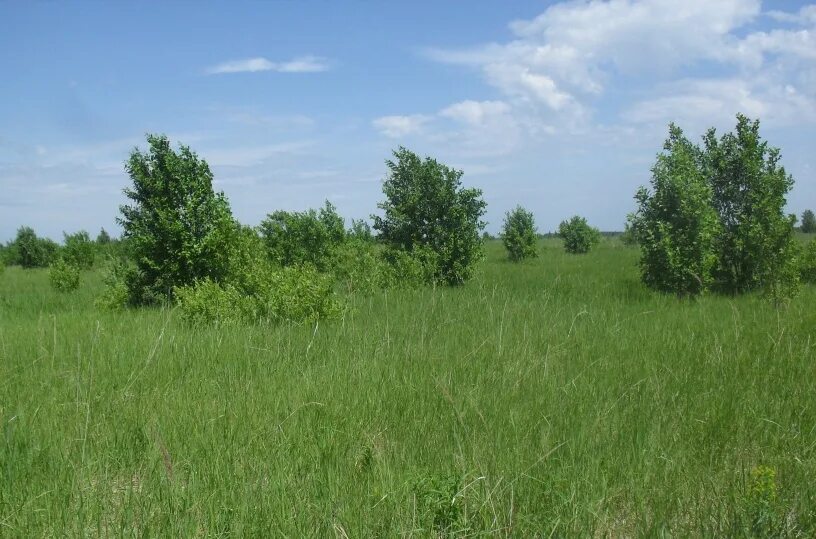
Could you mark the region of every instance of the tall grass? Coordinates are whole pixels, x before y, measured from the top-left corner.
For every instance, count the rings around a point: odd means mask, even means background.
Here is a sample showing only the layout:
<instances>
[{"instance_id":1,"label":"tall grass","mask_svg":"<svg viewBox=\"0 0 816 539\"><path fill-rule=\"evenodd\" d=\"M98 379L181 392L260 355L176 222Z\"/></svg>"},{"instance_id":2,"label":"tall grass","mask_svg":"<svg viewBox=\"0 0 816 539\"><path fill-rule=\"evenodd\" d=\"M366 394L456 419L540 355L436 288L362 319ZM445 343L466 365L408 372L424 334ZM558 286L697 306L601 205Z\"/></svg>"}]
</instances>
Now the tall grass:
<instances>
[{"instance_id":1,"label":"tall grass","mask_svg":"<svg viewBox=\"0 0 816 539\"><path fill-rule=\"evenodd\" d=\"M557 240L544 240L538 259L520 264L506 263L500 242L491 242L480 275L464 287L393 291L351 298L352 308L341 320L306 326L195 329L184 324L172 310L98 311L93 303L102 286L99 274L85 273L79 291L68 296L51 290L46 271L8 268L0 278L0 536L309 536L374 537L452 535L580 536L816 534L816 289L809 287L787 307L779 310L756 297L707 297L689 302L648 292L638 281L635 250L608 239L589 255L566 255Z\"/></svg>"}]
</instances>

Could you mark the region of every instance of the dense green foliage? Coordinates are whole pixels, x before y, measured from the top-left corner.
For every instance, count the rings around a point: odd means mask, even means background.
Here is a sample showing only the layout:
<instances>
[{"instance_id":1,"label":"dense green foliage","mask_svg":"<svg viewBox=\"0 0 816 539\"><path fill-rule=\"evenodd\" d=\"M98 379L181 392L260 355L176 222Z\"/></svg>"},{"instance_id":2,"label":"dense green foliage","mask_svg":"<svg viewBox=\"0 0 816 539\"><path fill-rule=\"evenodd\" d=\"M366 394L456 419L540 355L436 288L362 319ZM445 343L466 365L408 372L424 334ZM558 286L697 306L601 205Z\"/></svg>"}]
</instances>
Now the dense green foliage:
<instances>
[{"instance_id":1,"label":"dense green foliage","mask_svg":"<svg viewBox=\"0 0 816 539\"><path fill-rule=\"evenodd\" d=\"M417 259L433 264L428 273L433 281L454 285L461 284L472 277L475 265L483 256L483 244L480 234L485 225L481 219L485 212L486 204L479 189L461 187L462 172L449 167L431 158L422 159L402 146L394 154L394 160L385 161L390 172L383 183L383 191L386 199L377 206L384 211L384 216L372 216L379 239L392 249L416 254Z\"/></svg>"},{"instance_id":2,"label":"dense green foliage","mask_svg":"<svg viewBox=\"0 0 816 539\"><path fill-rule=\"evenodd\" d=\"M816 233L816 216L813 211L808 209L803 212L800 227L801 232L808 233Z\"/></svg>"},{"instance_id":3,"label":"dense green foliage","mask_svg":"<svg viewBox=\"0 0 816 539\"><path fill-rule=\"evenodd\" d=\"M19 265L26 268L48 267L55 259L59 248L58 244L47 238L39 238L32 228L24 226L18 229L15 239L8 245L5 253L6 263L9 265Z\"/></svg>"},{"instance_id":4,"label":"dense green foliage","mask_svg":"<svg viewBox=\"0 0 816 539\"><path fill-rule=\"evenodd\" d=\"M61 253L62 257L71 264L81 269L90 269L94 263L97 247L91 239L89 235L86 231L81 231L73 234L64 234L64 246Z\"/></svg>"},{"instance_id":5,"label":"dense green foliage","mask_svg":"<svg viewBox=\"0 0 816 539\"><path fill-rule=\"evenodd\" d=\"M100 245L106 245L110 243L112 239L107 231L102 227L96 239L96 243Z\"/></svg>"},{"instance_id":6,"label":"dense green foliage","mask_svg":"<svg viewBox=\"0 0 816 539\"><path fill-rule=\"evenodd\" d=\"M588 224L585 218L578 216L574 216L566 221L562 221L559 226L558 234L563 240L566 252L574 254L584 254L589 252L593 246L600 242L600 231Z\"/></svg>"},{"instance_id":7,"label":"dense green foliage","mask_svg":"<svg viewBox=\"0 0 816 539\"><path fill-rule=\"evenodd\" d=\"M780 150L769 146L759 135L759 121L751 121L743 115L738 115L735 132L725 134L718 139L713 128L704 136L706 170L713 190L713 204L721 221L716 240L717 264L715 271L716 288L731 294L760 289L773 290L795 286L790 280L795 271L794 216L785 214L786 195L793 185L793 179L780 164Z\"/></svg>"},{"instance_id":8,"label":"dense green foliage","mask_svg":"<svg viewBox=\"0 0 816 539\"><path fill-rule=\"evenodd\" d=\"M326 200L324 207L317 212L313 209L303 212L276 211L268 216L261 224L259 229L270 257L276 264L285 267L309 264L324 272L332 266L334 255L338 246L344 242L346 238L343 218L338 215L334 206Z\"/></svg>"},{"instance_id":9,"label":"dense green foliage","mask_svg":"<svg viewBox=\"0 0 816 539\"><path fill-rule=\"evenodd\" d=\"M148 152L135 149L125 165L134 185L124 191L131 203L120 207L121 215L119 222L122 226L136 265L136 271L129 273L128 289L131 302L139 304L155 303L172 297L173 289L205 279L220 281L228 274L234 236L237 230L227 199L222 193L214 193L212 186L213 177L208 165L186 146L181 146L177 152L173 150L168 139L164 136L148 135Z\"/></svg>"},{"instance_id":10,"label":"dense green foliage","mask_svg":"<svg viewBox=\"0 0 816 539\"><path fill-rule=\"evenodd\" d=\"M713 191L704 171L703 153L684 136L680 128L672 124L664 148L652 169L651 190L641 187L636 194L638 209L632 225L641 247L640 269L643 282L656 290L684 295L696 295L707 289L711 285L716 264L715 242L720 226L713 204Z\"/></svg>"},{"instance_id":11,"label":"dense green foliage","mask_svg":"<svg viewBox=\"0 0 816 539\"><path fill-rule=\"evenodd\" d=\"M539 242L539 257L524 264L507 264L502 242L489 242L482 269L467 286L389 290L350 297L342 318L317 324L239 325L223 328L190 326L175 307L104 312L93 305L103 287L101 268L83 274L79 289L66 296L48 285L48 270L8 268L0 280L0 536L19 537L275 537L435 537L445 533L483 537L813 537L816 533L816 453L814 449L813 347L816 340L816 287L809 285L781 311L751 294L736 297L709 295L690 303L652 292L638 281L637 251L606 240L583 257L567 255L556 238Z\"/></svg>"},{"instance_id":12,"label":"dense green foliage","mask_svg":"<svg viewBox=\"0 0 816 539\"><path fill-rule=\"evenodd\" d=\"M49 276L50 282L54 289L60 292L70 292L76 290L80 284L80 268L70 261L60 257L50 265Z\"/></svg>"},{"instance_id":13,"label":"dense green foliage","mask_svg":"<svg viewBox=\"0 0 816 539\"><path fill-rule=\"evenodd\" d=\"M706 133L703 148L689 142L678 127L671 124L669 138L652 171L652 190L641 188L635 197L639 206L634 225L637 238L641 246L641 271L644 282L655 289L684 295L701 293L711 288L731 295L761 289L776 299L792 296L798 281L793 224L796 218L784 214L785 198L794 181L779 164L780 150L771 147L759 136L759 123L738 114L736 130L718 138L713 128Z\"/></svg>"},{"instance_id":14,"label":"dense green foliage","mask_svg":"<svg viewBox=\"0 0 816 539\"><path fill-rule=\"evenodd\" d=\"M809 283L816 283L816 238L813 238L804 249L802 255L800 271L802 281Z\"/></svg>"},{"instance_id":15,"label":"dense green foliage","mask_svg":"<svg viewBox=\"0 0 816 539\"><path fill-rule=\"evenodd\" d=\"M502 228L501 239L508 253L508 258L512 261L517 262L529 258L535 258L537 254L536 244L537 240L536 229L532 212L526 210L520 206L506 213Z\"/></svg>"}]
</instances>

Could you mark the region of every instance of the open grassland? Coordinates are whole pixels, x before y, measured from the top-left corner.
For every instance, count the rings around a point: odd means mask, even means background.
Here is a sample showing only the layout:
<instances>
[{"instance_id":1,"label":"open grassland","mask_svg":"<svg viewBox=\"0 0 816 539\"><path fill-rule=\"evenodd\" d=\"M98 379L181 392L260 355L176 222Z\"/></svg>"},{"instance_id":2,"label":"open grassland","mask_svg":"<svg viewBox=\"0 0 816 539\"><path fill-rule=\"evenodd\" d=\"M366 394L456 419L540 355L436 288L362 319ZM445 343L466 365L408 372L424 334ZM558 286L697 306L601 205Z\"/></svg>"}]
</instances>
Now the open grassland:
<instances>
[{"instance_id":1,"label":"open grassland","mask_svg":"<svg viewBox=\"0 0 816 539\"><path fill-rule=\"evenodd\" d=\"M374 537L451 535L536 536L684 536L816 535L816 288L809 286L781 310L755 296L734 298L710 296L692 302L649 292L638 282L636 250L607 239L588 256L564 255L559 242L547 239L537 260L517 265L506 262L500 243L491 242L479 276L464 287L393 291L353 297L344 318L314 326L191 328L170 310L146 309L111 314L93 307L102 286L99 273L85 273L79 291L63 296L49 288L47 271L9 268L0 277L0 536L213 536Z\"/></svg>"}]
</instances>

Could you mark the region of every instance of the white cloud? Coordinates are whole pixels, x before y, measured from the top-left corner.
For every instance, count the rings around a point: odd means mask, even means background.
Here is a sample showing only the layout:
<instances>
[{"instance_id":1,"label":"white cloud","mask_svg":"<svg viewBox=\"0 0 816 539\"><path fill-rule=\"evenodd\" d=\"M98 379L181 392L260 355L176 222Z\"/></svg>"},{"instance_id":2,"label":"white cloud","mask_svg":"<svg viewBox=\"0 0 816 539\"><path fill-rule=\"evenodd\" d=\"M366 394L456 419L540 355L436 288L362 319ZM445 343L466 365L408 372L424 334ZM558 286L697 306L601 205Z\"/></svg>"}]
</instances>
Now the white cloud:
<instances>
[{"instance_id":1,"label":"white cloud","mask_svg":"<svg viewBox=\"0 0 816 539\"><path fill-rule=\"evenodd\" d=\"M298 73L317 72L328 71L329 65L325 59L315 56L310 55L295 58L289 61L276 63L269 60L263 57L259 57L230 61L207 68L206 72L209 74L221 74L251 72L274 71L284 73Z\"/></svg>"},{"instance_id":2,"label":"white cloud","mask_svg":"<svg viewBox=\"0 0 816 539\"><path fill-rule=\"evenodd\" d=\"M505 114L509 112L510 108L507 103L500 101L480 101L467 100L450 105L438 113L444 117L450 118L471 125L483 125L491 119Z\"/></svg>"},{"instance_id":3,"label":"white cloud","mask_svg":"<svg viewBox=\"0 0 816 539\"><path fill-rule=\"evenodd\" d=\"M430 119L427 115L415 114L413 115L396 115L386 116L375 119L372 123L374 127L386 136L392 138L396 138L419 133L423 127Z\"/></svg>"}]
</instances>

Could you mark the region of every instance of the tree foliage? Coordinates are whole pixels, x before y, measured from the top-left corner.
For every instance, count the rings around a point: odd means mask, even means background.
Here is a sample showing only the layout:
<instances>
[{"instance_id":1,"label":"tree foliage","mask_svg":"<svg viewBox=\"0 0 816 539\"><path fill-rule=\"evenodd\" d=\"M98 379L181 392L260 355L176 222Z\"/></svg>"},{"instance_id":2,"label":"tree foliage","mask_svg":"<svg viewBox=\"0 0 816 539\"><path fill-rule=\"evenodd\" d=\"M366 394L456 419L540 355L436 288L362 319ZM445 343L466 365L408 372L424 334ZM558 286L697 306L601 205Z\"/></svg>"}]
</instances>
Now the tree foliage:
<instances>
[{"instance_id":1,"label":"tree foliage","mask_svg":"<svg viewBox=\"0 0 816 539\"><path fill-rule=\"evenodd\" d=\"M507 251L510 260L516 262L529 258L533 258L537 256L536 240L537 242L536 229L532 212L526 210L520 206L506 213L501 234L502 241Z\"/></svg>"},{"instance_id":2,"label":"tree foliage","mask_svg":"<svg viewBox=\"0 0 816 539\"><path fill-rule=\"evenodd\" d=\"M186 146L181 146L174 152L166 136L147 135L148 148L145 153L135 148L126 164L126 169L134 184L124 191L131 204L120 206L121 216L118 220L130 245L137 271L131 273L127 284L132 303L151 303L172 297L174 289L203 279L222 280L229 271L232 241L237 229L224 193L214 193L212 185L213 177L208 165Z\"/></svg>"},{"instance_id":3,"label":"tree foliage","mask_svg":"<svg viewBox=\"0 0 816 539\"><path fill-rule=\"evenodd\" d=\"M567 221L562 221L559 226L558 234L563 239L565 249L568 253L579 254L584 254L590 251L593 246L600 242L600 231L596 228L590 226L584 217L574 216Z\"/></svg>"},{"instance_id":4,"label":"tree foliage","mask_svg":"<svg viewBox=\"0 0 816 539\"><path fill-rule=\"evenodd\" d=\"M641 187L635 197L638 204L638 212L632 224L641 247L640 269L643 281L652 288L680 295L693 295L701 293L711 285L713 272L717 261L713 245L720 225L714 208L712 188L704 172L702 152L685 137L680 128L672 124L664 148L652 169L651 190Z\"/></svg>"},{"instance_id":5,"label":"tree foliage","mask_svg":"<svg viewBox=\"0 0 816 539\"><path fill-rule=\"evenodd\" d=\"M260 225L260 231L270 258L280 266L285 267L310 264L322 271L326 271L331 267L334 254L337 247L344 242L346 236L343 218L338 215L335 208L330 202L326 201L324 207L317 211L310 209L304 212L276 211L268 216Z\"/></svg>"},{"instance_id":6,"label":"tree foliage","mask_svg":"<svg viewBox=\"0 0 816 539\"><path fill-rule=\"evenodd\" d=\"M64 234L64 247L62 252L62 256L67 262L76 267L82 269L89 269L93 266L96 253L96 246L86 231L80 231L73 234Z\"/></svg>"},{"instance_id":7,"label":"tree foliage","mask_svg":"<svg viewBox=\"0 0 816 539\"><path fill-rule=\"evenodd\" d=\"M32 228L24 226L18 229L15 239L9 246L7 256L7 262L11 265L19 265L25 268L47 267L55 260L59 247L55 242L47 238L39 238Z\"/></svg>"},{"instance_id":8,"label":"tree foliage","mask_svg":"<svg viewBox=\"0 0 816 539\"><path fill-rule=\"evenodd\" d=\"M107 231L102 227L96 239L96 243L100 245L106 245L111 243L112 239Z\"/></svg>"},{"instance_id":9,"label":"tree foliage","mask_svg":"<svg viewBox=\"0 0 816 539\"><path fill-rule=\"evenodd\" d=\"M816 216L812 210L808 209L803 212L801 220L800 228L801 232L808 233L812 233L816 232Z\"/></svg>"},{"instance_id":10,"label":"tree foliage","mask_svg":"<svg viewBox=\"0 0 816 539\"><path fill-rule=\"evenodd\" d=\"M431 158L422 159L404 146L393 152L394 159L385 161L390 172L383 183L385 200L377 205L384 212L384 216L371 216L380 239L390 248L411 253L422 253L422 259L433 264L428 273L431 280L453 285L464 283L472 276L475 263L483 257L483 242L479 234L486 224L481 219L485 212L486 204L479 189L461 187L462 171L447 166Z\"/></svg>"},{"instance_id":11,"label":"tree foliage","mask_svg":"<svg viewBox=\"0 0 816 539\"><path fill-rule=\"evenodd\" d=\"M633 224L641 250L641 271L644 282L655 289L680 294L698 294L710 289L732 294L762 289L776 298L792 295L795 290L798 278L793 228L795 218L784 214L785 198L794 181L780 165L780 152L761 139L758 122L738 114L735 132L718 137L712 128L705 135L703 148L689 142L678 127L671 125L668 139L652 170L651 191L641 187L635 196L639 207Z\"/></svg>"},{"instance_id":12,"label":"tree foliage","mask_svg":"<svg viewBox=\"0 0 816 539\"><path fill-rule=\"evenodd\" d=\"M780 164L780 150L769 146L759 135L759 121L752 121L743 115L738 115L735 132L725 134L718 139L713 128L704 136L705 154L705 170L713 189L713 205L719 217L720 225L716 241L718 263L715 269L716 287L724 292L735 294L761 288L771 290L785 285L786 275L793 275L795 262L794 216L785 214L786 195L793 186L793 179Z\"/></svg>"}]
</instances>

